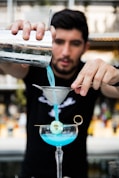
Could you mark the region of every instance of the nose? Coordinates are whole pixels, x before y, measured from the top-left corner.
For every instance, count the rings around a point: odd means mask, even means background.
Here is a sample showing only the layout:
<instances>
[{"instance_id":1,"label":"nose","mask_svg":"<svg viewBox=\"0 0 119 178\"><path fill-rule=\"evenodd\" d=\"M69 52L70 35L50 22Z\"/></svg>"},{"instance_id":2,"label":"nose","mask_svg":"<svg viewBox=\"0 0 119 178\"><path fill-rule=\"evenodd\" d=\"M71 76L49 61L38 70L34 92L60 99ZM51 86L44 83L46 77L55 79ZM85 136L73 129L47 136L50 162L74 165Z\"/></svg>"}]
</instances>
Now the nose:
<instances>
[{"instance_id":1,"label":"nose","mask_svg":"<svg viewBox=\"0 0 119 178\"><path fill-rule=\"evenodd\" d=\"M69 44L65 44L63 47L62 51L62 55L65 56L69 56L70 52L70 48Z\"/></svg>"}]
</instances>

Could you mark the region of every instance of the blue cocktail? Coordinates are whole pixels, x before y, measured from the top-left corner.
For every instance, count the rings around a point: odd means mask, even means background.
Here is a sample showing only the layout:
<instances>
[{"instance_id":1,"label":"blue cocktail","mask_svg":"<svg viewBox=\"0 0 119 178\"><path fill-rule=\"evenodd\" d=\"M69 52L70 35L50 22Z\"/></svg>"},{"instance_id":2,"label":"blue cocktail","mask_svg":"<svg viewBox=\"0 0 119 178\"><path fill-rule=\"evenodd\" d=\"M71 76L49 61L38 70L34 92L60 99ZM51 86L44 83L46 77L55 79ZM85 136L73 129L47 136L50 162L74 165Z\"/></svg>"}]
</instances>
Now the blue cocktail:
<instances>
[{"instance_id":1,"label":"blue cocktail","mask_svg":"<svg viewBox=\"0 0 119 178\"><path fill-rule=\"evenodd\" d=\"M56 150L55 155L57 166L57 178L62 178L62 167L63 155L62 146L68 145L69 144L73 142L76 138L78 134L78 125L82 124L83 120L81 116L80 115L76 115L76 117L74 117L74 122L77 124L63 124L59 121L52 122L51 125L40 125L39 130L40 135L43 140L48 144L53 145L51 146L56 146ZM76 122L75 120L78 116L81 119L80 122Z\"/></svg>"},{"instance_id":2,"label":"blue cocktail","mask_svg":"<svg viewBox=\"0 0 119 178\"><path fill-rule=\"evenodd\" d=\"M40 128L41 126L40 131L40 135L43 140L47 143L53 146L57 146L55 147L59 146L62 147L60 146L64 146L71 143L72 142L76 139L78 132L78 127L74 124L72 125L64 125L63 127L63 131L61 133L57 134L52 133L50 129L50 125L41 125Z\"/></svg>"}]
</instances>

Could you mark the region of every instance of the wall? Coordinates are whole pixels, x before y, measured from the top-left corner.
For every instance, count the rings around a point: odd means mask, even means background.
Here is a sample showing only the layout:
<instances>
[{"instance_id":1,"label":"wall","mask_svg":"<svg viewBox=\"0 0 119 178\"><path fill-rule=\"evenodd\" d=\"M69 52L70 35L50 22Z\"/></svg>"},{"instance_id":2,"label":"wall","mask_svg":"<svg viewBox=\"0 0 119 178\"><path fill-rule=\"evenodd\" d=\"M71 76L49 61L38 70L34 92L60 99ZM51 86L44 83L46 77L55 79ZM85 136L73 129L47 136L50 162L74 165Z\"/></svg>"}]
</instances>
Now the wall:
<instances>
[{"instance_id":1,"label":"wall","mask_svg":"<svg viewBox=\"0 0 119 178\"><path fill-rule=\"evenodd\" d=\"M72 9L75 9L83 11L86 14L89 26L89 29L91 33L96 32L114 32L119 31L119 10L118 6L115 10L115 8L111 6L89 6L85 7L80 5L78 6L73 6ZM0 16L3 18L0 18L0 25L1 27L5 26L9 24L15 20L22 19L26 19L32 21L32 22L43 21L47 24L48 20L49 12L51 8L53 12L63 9L66 6L61 5L53 6L44 6L32 5L34 6L26 5L18 5L15 2L14 7L11 7L11 12L10 9L4 6L0 6Z\"/></svg>"}]
</instances>

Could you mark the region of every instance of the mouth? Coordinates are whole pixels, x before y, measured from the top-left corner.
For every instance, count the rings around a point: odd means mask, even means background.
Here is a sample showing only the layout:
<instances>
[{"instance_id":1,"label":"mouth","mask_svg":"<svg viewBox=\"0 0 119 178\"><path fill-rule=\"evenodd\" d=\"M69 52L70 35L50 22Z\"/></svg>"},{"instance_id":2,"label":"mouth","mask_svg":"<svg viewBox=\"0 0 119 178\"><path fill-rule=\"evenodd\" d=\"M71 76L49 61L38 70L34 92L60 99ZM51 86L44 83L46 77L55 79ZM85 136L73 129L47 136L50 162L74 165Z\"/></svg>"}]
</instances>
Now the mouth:
<instances>
[{"instance_id":1,"label":"mouth","mask_svg":"<svg viewBox=\"0 0 119 178\"><path fill-rule=\"evenodd\" d=\"M67 59L63 59L59 61L61 65L66 67L69 66L70 62L71 64L70 60Z\"/></svg>"}]
</instances>

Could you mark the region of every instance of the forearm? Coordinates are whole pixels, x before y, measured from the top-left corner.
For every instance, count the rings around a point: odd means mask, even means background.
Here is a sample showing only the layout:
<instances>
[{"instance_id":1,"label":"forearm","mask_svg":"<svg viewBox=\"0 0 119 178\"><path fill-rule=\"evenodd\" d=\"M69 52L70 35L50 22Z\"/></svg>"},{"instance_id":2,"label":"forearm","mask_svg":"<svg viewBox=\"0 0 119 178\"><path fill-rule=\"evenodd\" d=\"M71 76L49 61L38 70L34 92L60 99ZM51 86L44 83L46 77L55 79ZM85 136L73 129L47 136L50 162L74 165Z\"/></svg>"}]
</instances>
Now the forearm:
<instances>
[{"instance_id":1,"label":"forearm","mask_svg":"<svg viewBox=\"0 0 119 178\"><path fill-rule=\"evenodd\" d=\"M20 78L24 78L26 75L28 71L28 67L26 68L27 67L22 67L22 65L21 64L9 63L0 63L0 74L9 74L13 76L13 77Z\"/></svg>"},{"instance_id":2,"label":"forearm","mask_svg":"<svg viewBox=\"0 0 119 178\"><path fill-rule=\"evenodd\" d=\"M5 74L3 70L0 68L0 74Z\"/></svg>"},{"instance_id":3,"label":"forearm","mask_svg":"<svg viewBox=\"0 0 119 178\"><path fill-rule=\"evenodd\" d=\"M113 98L119 99L119 86L114 86L106 85L102 87L101 86L101 90L104 95L108 97Z\"/></svg>"}]
</instances>

